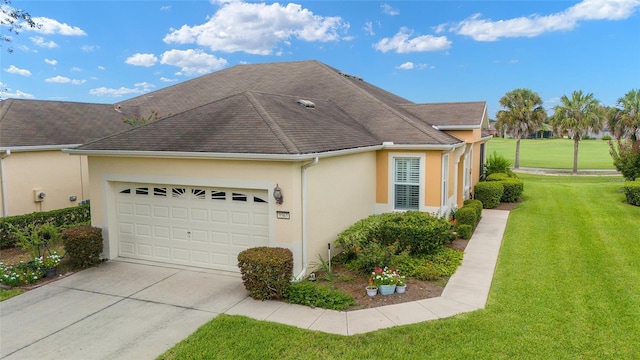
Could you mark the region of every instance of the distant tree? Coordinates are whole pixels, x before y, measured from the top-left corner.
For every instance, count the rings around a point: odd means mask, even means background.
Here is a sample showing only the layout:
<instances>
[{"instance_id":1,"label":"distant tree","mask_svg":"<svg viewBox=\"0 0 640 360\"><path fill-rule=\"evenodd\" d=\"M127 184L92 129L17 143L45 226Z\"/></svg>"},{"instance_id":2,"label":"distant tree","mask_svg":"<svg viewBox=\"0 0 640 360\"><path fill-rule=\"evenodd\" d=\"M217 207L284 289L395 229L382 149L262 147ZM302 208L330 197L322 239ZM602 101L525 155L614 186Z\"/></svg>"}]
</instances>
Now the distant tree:
<instances>
[{"instance_id":1,"label":"distant tree","mask_svg":"<svg viewBox=\"0 0 640 360\"><path fill-rule=\"evenodd\" d=\"M497 111L497 118L500 126L510 135L516 139L516 151L515 155L514 168L519 169L520 141L521 139L536 131L542 124L547 116L546 112L542 106L543 101L538 94L529 89L523 88L519 88L506 93L499 101L500 105L506 110ZM498 128L498 123L495 127Z\"/></svg>"},{"instance_id":2,"label":"distant tree","mask_svg":"<svg viewBox=\"0 0 640 360\"><path fill-rule=\"evenodd\" d=\"M146 117L142 117L136 116L126 117L122 118L123 123L127 124L133 127L136 127L160 120L162 118L157 111L153 110L152 110L150 114Z\"/></svg>"},{"instance_id":3,"label":"distant tree","mask_svg":"<svg viewBox=\"0 0 640 360\"><path fill-rule=\"evenodd\" d=\"M632 181L640 178L640 91L636 89L630 91L622 97L618 99L617 107L609 107L607 113L607 122L609 127L616 139L616 145L611 141L609 142L610 152L617 170L621 172L625 179Z\"/></svg>"},{"instance_id":4,"label":"distant tree","mask_svg":"<svg viewBox=\"0 0 640 360\"><path fill-rule=\"evenodd\" d=\"M5 27L9 34L9 35L0 34L0 43L4 42L8 43L12 41L12 35L18 35L20 31L25 25L31 28L39 28L42 26L36 23L28 12L20 9L16 9L11 6L11 0L0 0L0 26ZM14 52L12 48L8 46L7 51L10 53Z\"/></svg>"},{"instance_id":5,"label":"distant tree","mask_svg":"<svg viewBox=\"0 0 640 360\"><path fill-rule=\"evenodd\" d=\"M578 155L579 143L586 136L593 132L598 133L602 130L605 114L605 110L594 97L592 93L585 94L580 90L572 92L571 99L564 94L561 98L561 104L555 107L555 112L550 122L553 128L556 133L569 136L574 142L573 174L577 174Z\"/></svg>"}]
</instances>

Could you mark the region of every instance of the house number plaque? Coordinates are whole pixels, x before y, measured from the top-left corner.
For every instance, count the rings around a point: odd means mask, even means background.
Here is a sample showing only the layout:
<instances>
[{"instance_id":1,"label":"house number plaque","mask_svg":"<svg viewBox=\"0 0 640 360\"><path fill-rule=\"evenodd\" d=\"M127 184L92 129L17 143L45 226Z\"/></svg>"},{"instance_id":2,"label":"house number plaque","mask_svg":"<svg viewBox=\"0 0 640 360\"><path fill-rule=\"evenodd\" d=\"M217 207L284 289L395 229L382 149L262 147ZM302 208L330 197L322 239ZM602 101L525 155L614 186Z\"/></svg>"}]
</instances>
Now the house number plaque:
<instances>
[{"instance_id":1,"label":"house number plaque","mask_svg":"<svg viewBox=\"0 0 640 360\"><path fill-rule=\"evenodd\" d=\"M288 211L277 211L277 219L284 219L289 220L290 218L290 212Z\"/></svg>"}]
</instances>

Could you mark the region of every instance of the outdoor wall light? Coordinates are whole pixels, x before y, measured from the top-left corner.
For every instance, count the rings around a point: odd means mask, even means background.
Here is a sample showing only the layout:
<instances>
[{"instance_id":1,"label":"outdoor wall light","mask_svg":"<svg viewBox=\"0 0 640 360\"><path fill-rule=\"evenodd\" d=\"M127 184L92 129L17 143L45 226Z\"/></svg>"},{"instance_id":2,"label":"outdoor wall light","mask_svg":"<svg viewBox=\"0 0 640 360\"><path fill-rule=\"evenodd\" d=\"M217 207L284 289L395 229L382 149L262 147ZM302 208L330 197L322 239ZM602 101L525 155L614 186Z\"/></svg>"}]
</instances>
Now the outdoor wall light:
<instances>
[{"instance_id":1,"label":"outdoor wall light","mask_svg":"<svg viewBox=\"0 0 640 360\"><path fill-rule=\"evenodd\" d=\"M276 200L276 203L280 205L281 204L283 203L283 196L282 191L277 184L273 191L273 195L275 200Z\"/></svg>"}]
</instances>

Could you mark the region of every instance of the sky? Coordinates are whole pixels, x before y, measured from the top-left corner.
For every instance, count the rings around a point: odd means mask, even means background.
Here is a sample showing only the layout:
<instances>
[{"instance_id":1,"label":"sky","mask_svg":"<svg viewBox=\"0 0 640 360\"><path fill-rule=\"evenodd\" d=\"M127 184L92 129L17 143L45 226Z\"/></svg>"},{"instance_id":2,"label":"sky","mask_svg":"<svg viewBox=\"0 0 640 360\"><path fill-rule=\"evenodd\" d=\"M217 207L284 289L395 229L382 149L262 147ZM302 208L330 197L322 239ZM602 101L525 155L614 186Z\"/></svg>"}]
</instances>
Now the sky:
<instances>
[{"instance_id":1,"label":"sky","mask_svg":"<svg viewBox=\"0 0 640 360\"><path fill-rule=\"evenodd\" d=\"M627 91L640 88L640 0L526 1L328 1L265 2L233 0L166 1L162 0L114 1L28 1L12 0L11 7L25 10L41 25L39 29L24 28L0 49L0 99L12 98L100 103L115 103L235 65L306 60L317 60L416 103L486 101L491 119L500 108L499 99L515 88L528 88L539 94L550 114L562 95L578 90L591 93L606 106L614 105ZM0 25L2 35L10 35L6 26Z\"/></svg>"}]
</instances>

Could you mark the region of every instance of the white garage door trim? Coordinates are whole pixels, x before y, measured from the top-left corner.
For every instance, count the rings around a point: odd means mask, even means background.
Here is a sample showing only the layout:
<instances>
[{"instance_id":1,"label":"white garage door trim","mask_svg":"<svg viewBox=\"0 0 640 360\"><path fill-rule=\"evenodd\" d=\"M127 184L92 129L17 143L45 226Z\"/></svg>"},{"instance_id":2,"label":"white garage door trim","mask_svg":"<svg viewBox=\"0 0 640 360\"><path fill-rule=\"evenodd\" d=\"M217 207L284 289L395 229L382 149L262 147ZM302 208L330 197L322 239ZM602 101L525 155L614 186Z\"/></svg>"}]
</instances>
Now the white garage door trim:
<instances>
[{"instance_id":1,"label":"white garage door trim","mask_svg":"<svg viewBox=\"0 0 640 360\"><path fill-rule=\"evenodd\" d=\"M270 230L268 191L264 190L178 185L165 185L141 183L116 183L115 188L118 241L118 256L237 272L237 254L246 248L258 246L268 246Z\"/></svg>"}]
</instances>

